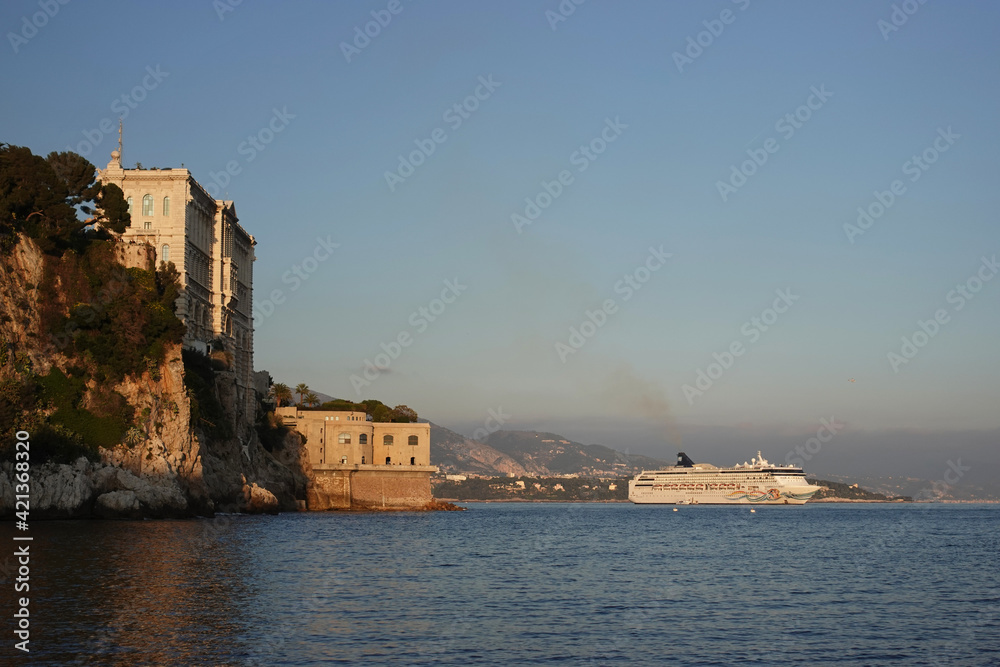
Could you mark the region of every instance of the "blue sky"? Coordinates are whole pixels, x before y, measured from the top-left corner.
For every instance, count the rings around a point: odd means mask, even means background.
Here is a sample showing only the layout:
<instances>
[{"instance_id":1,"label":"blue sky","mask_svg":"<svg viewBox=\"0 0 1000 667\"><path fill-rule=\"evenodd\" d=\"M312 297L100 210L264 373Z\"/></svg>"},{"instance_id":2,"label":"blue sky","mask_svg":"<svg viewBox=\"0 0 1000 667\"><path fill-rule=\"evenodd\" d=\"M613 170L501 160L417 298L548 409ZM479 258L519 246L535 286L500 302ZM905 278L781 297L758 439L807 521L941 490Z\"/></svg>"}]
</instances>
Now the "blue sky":
<instances>
[{"instance_id":1,"label":"blue sky","mask_svg":"<svg viewBox=\"0 0 1000 667\"><path fill-rule=\"evenodd\" d=\"M742 461L741 431L760 439L807 435L831 415L848 425L862 447L876 452L884 434L906 429L941 445L925 454L936 468L948 458L948 433L979 431L980 443L997 441L1000 280L986 281L960 311L949 293L988 268L999 249L997 174L1000 6L988 2L908 3L888 2L585 2L552 27L560 2L410 2L387 2L221 2L69 3L25 28L46 3L11 1L0 6L0 67L9 93L0 99L3 141L46 152L72 147L103 167L117 138L98 138L101 121L117 123L121 95L134 96L125 121L125 164L188 167L203 185L220 184L229 161L237 172L220 191L235 201L243 226L258 239L254 289L258 306L277 289L281 301L256 329L255 365L288 384L303 382L330 395L404 403L437 422L468 434L482 426L492 408L511 416L504 427L549 430L580 440L671 457L679 438L706 452L726 438ZM350 380L402 333L412 343L357 392ZM905 365L889 360L940 309L948 318ZM896 181L899 195L862 234L844 231ZM571 355L557 350L610 298L614 310ZM419 145L435 147L406 178L386 180ZM347 56L343 45L380 16L389 22ZM525 215L526 199L548 204L530 224L514 225L512 214ZM736 342L744 346L729 368L708 368ZM672 256L653 272L640 269L659 247ZM795 296L784 313L770 312L778 289ZM627 275L649 279L629 297L619 282ZM323 262L313 262L319 241L340 244ZM702 394L693 394L699 370L717 376ZM436 302L450 280L460 285L452 303ZM563 171L568 184L549 202L545 194ZM294 266L312 268L307 280L294 279ZM916 168L910 159L925 154L935 162ZM751 175L730 182L733 167Z\"/></svg>"}]
</instances>

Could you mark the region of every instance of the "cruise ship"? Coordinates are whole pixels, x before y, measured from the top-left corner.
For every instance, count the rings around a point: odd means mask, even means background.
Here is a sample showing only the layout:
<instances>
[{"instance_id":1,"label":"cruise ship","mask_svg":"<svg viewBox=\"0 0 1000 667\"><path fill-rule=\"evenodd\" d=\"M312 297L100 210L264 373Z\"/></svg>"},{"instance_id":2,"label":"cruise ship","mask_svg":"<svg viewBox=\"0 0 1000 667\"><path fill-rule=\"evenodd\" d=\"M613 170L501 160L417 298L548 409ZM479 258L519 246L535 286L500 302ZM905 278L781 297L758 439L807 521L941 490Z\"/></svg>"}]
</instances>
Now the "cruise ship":
<instances>
[{"instance_id":1,"label":"cruise ship","mask_svg":"<svg viewBox=\"0 0 1000 667\"><path fill-rule=\"evenodd\" d=\"M809 484L802 469L791 465L783 466L770 464L758 450L757 456L749 461L725 469L706 463L695 463L683 452L679 453L676 465L658 470L644 471L629 481L629 501L639 504L803 504L822 488Z\"/></svg>"}]
</instances>

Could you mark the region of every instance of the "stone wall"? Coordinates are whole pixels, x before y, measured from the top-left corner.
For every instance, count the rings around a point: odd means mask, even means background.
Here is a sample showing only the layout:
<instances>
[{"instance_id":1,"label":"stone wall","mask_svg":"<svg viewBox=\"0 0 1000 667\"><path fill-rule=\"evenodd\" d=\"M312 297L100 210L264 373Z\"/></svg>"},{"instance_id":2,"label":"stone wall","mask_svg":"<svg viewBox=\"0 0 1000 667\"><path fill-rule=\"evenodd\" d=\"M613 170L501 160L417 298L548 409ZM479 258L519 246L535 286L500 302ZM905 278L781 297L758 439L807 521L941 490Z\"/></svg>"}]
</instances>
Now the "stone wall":
<instances>
[{"instance_id":1,"label":"stone wall","mask_svg":"<svg viewBox=\"0 0 1000 667\"><path fill-rule=\"evenodd\" d=\"M126 241L124 240L115 246L115 252L117 260L127 268L136 268L144 270L154 270L156 268L156 251L150 244L133 241Z\"/></svg>"},{"instance_id":2,"label":"stone wall","mask_svg":"<svg viewBox=\"0 0 1000 667\"><path fill-rule=\"evenodd\" d=\"M307 489L307 505L309 510L326 510L343 509L366 510L376 509L395 510L408 510L423 509L432 501L430 474L435 468L428 466L420 466L416 469L390 466L313 466L313 476Z\"/></svg>"}]
</instances>

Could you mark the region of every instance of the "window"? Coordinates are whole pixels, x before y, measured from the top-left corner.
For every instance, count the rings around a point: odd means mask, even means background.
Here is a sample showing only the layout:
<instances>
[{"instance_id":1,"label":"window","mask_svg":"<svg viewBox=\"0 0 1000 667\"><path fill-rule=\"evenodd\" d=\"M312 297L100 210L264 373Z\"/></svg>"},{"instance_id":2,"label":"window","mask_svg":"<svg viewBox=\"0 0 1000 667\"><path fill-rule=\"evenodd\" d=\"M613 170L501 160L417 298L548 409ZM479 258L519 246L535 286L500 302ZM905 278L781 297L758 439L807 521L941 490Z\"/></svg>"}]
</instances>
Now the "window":
<instances>
[{"instance_id":1,"label":"window","mask_svg":"<svg viewBox=\"0 0 1000 667\"><path fill-rule=\"evenodd\" d=\"M338 439L339 444L351 444L351 437L349 433L344 432L339 434Z\"/></svg>"},{"instance_id":2,"label":"window","mask_svg":"<svg viewBox=\"0 0 1000 667\"><path fill-rule=\"evenodd\" d=\"M144 224L143 228L146 230L148 230L152 228L151 225L152 225L151 221L144 221L143 225Z\"/></svg>"},{"instance_id":3,"label":"window","mask_svg":"<svg viewBox=\"0 0 1000 667\"><path fill-rule=\"evenodd\" d=\"M147 216L153 216L153 197L148 194L143 197L143 202L142 215Z\"/></svg>"},{"instance_id":4,"label":"window","mask_svg":"<svg viewBox=\"0 0 1000 667\"><path fill-rule=\"evenodd\" d=\"M134 213L133 208L133 199L131 196L127 198L127 203L128 211L129 215Z\"/></svg>"},{"instance_id":5,"label":"window","mask_svg":"<svg viewBox=\"0 0 1000 667\"><path fill-rule=\"evenodd\" d=\"M408 438L408 445L413 446L417 446L418 444L418 437L415 435L410 435Z\"/></svg>"},{"instance_id":6,"label":"window","mask_svg":"<svg viewBox=\"0 0 1000 667\"><path fill-rule=\"evenodd\" d=\"M165 244L162 247L161 257L161 261L166 262L170 262L170 249L169 245Z\"/></svg>"},{"instance_id":7,"label":"window","mask_svg":"<svg viewBox=\"0 0 1000 667\"><path fill-rule=\"evenodd\" d=\"M165 217L170 215L170 197L163 197L163 207L162 212Z\"/></svg>"},{"instance_id":8,"label":"window","mask_svg":"<svg viewBox=\"0 0 1000 667\"><path fill-rule=\"evenodd\" d=\"M367 434L359 434L359 444L366 445L368 441Z\"/></svg>"},{"instance_id":9,"label":"window","mask_svg":"<svg viewBox=\"0 0 1000 667\"><path fill-rule=\"evenodd\" d=\"M383 443L385 446L389 446L393 445L394 440L392 435L385 435L383 439Z\"/></svg>"},{"instance_id":10,"label":"window","mask_svg":"<svg viewBox=\"0 0 1000 667\"><path fill-rule=\"evenodd\" d=\"M387 456L385 460L385 464L388 465L392 464L391 463L391 457Z\"/></svg>"},{"instance_id":11,"label":"window","mask_svg":"<svg viewBox=\"0 0 1000 667\"><path fill-rule=\"evenodd\" d=\"M410 465L415 465L415 457L411 457L410 460Z\"/></svg>"}]
</instances>

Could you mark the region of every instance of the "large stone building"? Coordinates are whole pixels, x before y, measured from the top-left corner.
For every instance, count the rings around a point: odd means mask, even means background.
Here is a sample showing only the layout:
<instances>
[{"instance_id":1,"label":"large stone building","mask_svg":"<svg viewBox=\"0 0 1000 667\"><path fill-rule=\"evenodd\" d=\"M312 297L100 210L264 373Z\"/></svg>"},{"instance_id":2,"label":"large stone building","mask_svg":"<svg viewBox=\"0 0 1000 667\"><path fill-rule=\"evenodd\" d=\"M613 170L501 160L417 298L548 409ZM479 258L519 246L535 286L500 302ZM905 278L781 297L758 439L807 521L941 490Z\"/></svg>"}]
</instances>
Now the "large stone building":
<instances>
[{"instance_id":1,"label":"large stone building","mask_svg":"<svg viewBox=\"0 0 1000 667\"><path fill-rule=\"evenodd\" d=\"M220 345L231 354L241 401L250 416L254 411L252 297L254 251L255 239L241 227L232 201L215 199L195 180L188 169L126 169L122 167L120 150L114 150L106 168L99 171L100 181L120 186L129 205L131 224L122 237L125 243L148 244L154 249L156 267L162 262L173 262L181 277L181 294L178 299L176 313L186 323L185 346L206 351L211 344Z\"/></svg>"},{"instance_id":2,"label":"large stone building","mask_svg":"<svg viewBox=\"0 0 1000 667\"><path fill-rule=\"evenodd\" d=\"M399 423L370 421L365 412L343 411L301 410L295 407L282 407L275 410L285 425L293 428L305 436L310 462L313 466L328 465L430 466L430 423Z\"/></svg>"},{"instance_id":3,"label":"large stone building","mask_svg":"<svg viewBox=\"0 0 1000 667\"><path fill-rule=\"evenodd\" d=\"M370 421L366 412L302 410L293 407L283 407L276 410L283 423L304 435L314 478L307 497L308 509L353 509L382 508L405 509L422 507L431 501L430 475L438 469L430 464L430 423L387 423Z\"/></svg>"}]
</instances>

